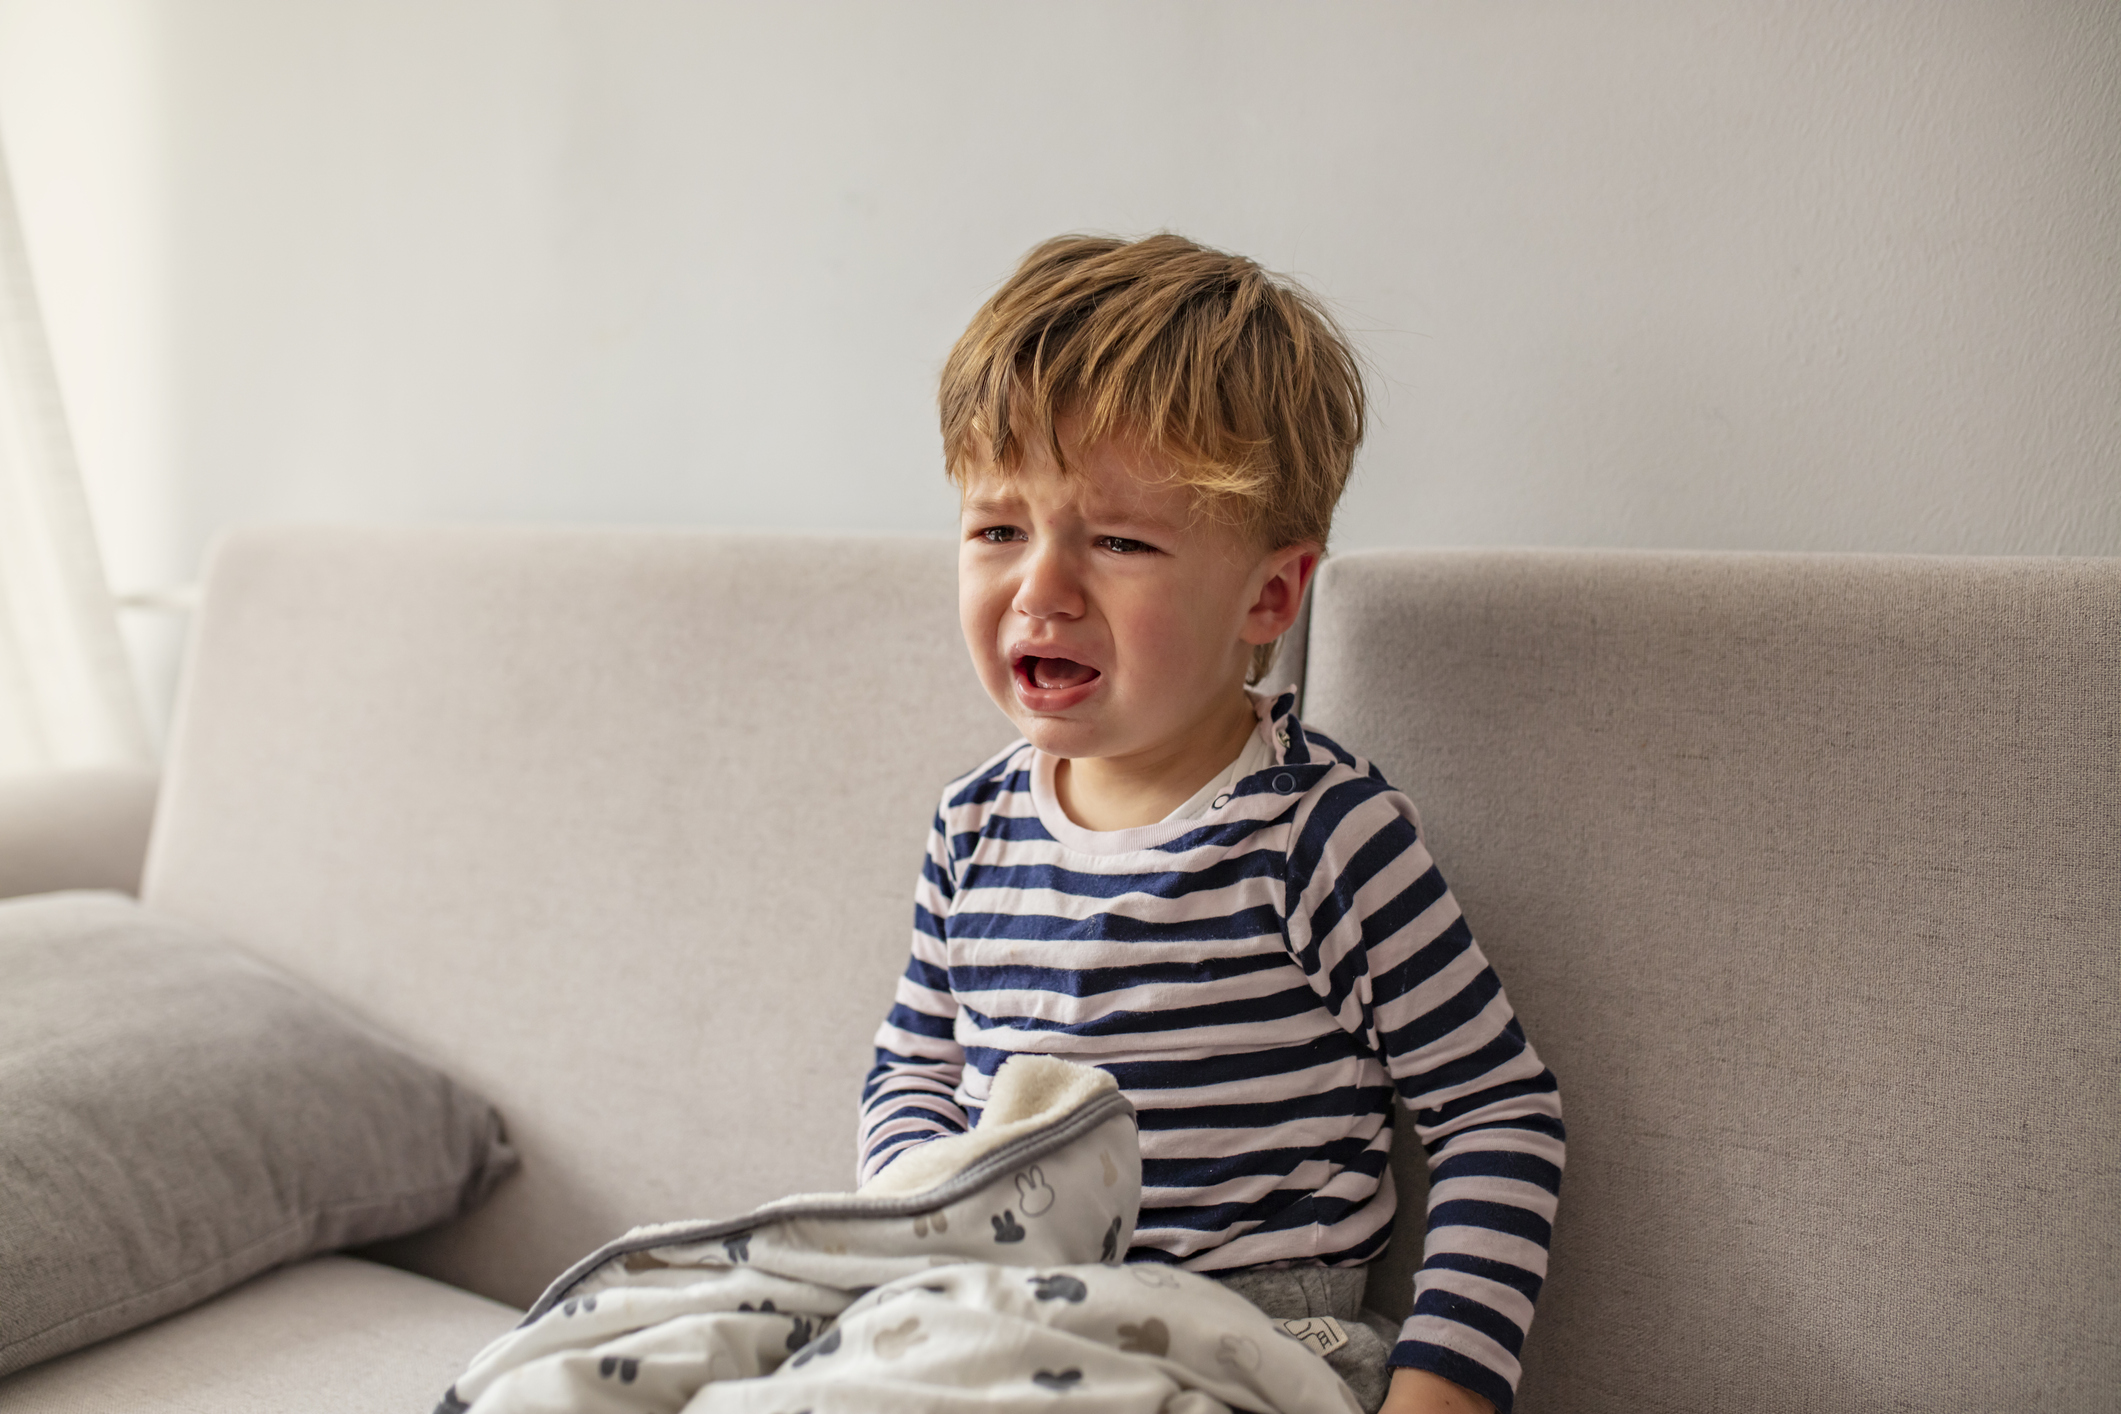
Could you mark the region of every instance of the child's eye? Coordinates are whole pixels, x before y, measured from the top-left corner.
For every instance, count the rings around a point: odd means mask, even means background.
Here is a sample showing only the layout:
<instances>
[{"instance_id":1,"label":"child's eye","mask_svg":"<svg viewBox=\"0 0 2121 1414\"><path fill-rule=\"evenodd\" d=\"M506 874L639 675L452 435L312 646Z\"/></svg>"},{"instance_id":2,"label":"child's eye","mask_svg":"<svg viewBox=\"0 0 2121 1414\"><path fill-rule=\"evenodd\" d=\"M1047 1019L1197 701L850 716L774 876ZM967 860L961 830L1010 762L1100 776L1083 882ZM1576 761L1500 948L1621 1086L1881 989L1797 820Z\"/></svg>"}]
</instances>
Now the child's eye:
<instances>
[{"instance_id":1,"label":"child's eye","mask_svg":"<svg viewBox=\"0 0 2121 1414\"><path fill-rule=\"evenodd\" d=\"M1149 552L1155 548L1145 542L1118 536L1101 536L1094 542L1100 547L1118 554L1127 555Z\"/></svg>"},{"instance_id":2,"label":"child's eye","mask_svg":"<svg viewBox=\"0 0 2121 1414\"><path fill-rule=\"evenodd\" d=\"M1023 538L1023 532L1012 526L995 526L983 529L977 533L977 538L989 544L1002 544Z\"/></svg>"}]
</instances>

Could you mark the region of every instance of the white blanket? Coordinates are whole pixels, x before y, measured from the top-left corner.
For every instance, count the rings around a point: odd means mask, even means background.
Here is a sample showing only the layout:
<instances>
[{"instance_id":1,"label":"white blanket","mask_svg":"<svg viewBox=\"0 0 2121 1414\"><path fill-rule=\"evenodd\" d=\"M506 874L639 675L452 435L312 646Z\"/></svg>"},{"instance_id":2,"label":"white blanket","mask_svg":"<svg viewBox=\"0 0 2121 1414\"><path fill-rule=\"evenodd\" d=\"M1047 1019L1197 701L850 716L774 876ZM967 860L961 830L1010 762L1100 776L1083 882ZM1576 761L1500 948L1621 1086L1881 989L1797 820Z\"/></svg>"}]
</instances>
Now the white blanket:
<instances>
[{"instance_id":1,"label":"white blanket","mask_svg":"<svg viewBox=\"0 0 2121 1414\"><path fill-rule=\"evenodd\" d=\"M517 1328L484 1349L445 1397L436 1414L574 1414L745 1411L749 1414L975 1410L1082 1410L1203 1414L1231 1409L1287 1414L1358 1409L1344 1382L1301 1339L1213 1280L1157 1263L1123 1264L1141 1199L1134 1110L1105 1073L1048 1058L1019 1057L1004 1065L975 1133L922 1145L857 1194L786 1198L739 1219L638 1228L563 1273Z\"/></svg>"}]
</instances>

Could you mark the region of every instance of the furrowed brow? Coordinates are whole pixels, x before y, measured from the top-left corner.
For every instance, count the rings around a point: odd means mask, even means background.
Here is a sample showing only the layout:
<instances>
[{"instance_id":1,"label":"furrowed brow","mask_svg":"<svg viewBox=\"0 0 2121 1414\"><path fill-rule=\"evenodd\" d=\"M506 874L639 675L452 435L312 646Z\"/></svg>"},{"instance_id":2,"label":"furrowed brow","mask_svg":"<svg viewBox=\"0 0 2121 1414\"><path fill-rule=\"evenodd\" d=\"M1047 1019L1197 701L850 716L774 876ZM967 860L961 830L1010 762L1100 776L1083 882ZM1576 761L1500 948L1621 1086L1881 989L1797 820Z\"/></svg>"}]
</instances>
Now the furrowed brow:
<instances>
[{"instance_id":1,"label":"furrowed brow","mask_svg":"<svg viewBox=\"0 0 2121 1414\"><path fill-rule=\"evenodd\" d=\"M1085 519L1094 524L1121 530L1139 531L1145 534L1168 536L1181 530L1185 527L1177 520L1148 511L1136 505L1117 505L1093 501L1083 508Z\"/></svg>"}]
</instances>

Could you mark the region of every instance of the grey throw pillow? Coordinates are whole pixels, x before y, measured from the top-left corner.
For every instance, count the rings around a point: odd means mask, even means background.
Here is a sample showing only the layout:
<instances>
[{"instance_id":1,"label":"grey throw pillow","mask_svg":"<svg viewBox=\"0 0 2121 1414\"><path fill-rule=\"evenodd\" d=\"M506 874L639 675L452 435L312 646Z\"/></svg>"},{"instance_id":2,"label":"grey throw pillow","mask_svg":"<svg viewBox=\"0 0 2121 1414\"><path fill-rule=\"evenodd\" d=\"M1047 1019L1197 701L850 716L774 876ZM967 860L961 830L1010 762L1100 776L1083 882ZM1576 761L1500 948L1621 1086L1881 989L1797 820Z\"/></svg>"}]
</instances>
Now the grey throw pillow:
<instances>
[{"instance_id":1,"label":"grey throw pillow","mask_svg":"<svg viewBox=\"0 0 2121 1414\"><path fill-rule=\"evenodd\" d=\"M117 894L63 893L0 901L0 1376L185 1308L271 1267L330 1249L393 1237L439 1222L480 1201L516 1164L493 1107L258 960Z\"/></svg>"}]
</instances>

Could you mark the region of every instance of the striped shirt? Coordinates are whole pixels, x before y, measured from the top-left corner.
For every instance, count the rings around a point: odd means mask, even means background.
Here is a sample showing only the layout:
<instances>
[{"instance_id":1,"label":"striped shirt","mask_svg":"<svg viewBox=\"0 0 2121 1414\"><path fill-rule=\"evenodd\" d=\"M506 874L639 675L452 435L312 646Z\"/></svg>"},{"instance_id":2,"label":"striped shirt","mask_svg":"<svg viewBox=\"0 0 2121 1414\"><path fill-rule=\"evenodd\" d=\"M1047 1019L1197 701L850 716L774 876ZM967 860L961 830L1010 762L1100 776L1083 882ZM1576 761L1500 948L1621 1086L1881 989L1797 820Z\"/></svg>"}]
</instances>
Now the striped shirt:
<instances>
[{"instance_id":1,"label":"striped shirt","mask_svg":"<svg viewBox=\"0 0 2121 1414\"><path fill-rule=\"evenodd\" d=\"M1203 817L1103 833L1078 828L1055 803L1052 759L1020 741L946 789L917 888L912 955L882 1027L860 1110L861 1177L865 1182L910 1146L974 1125L996 1070L1009 1055L1037 1052L1095 1065L1113 1074L1140 1114L1144 1197L1131 1260L1165 1261L1210 1274L1285 1264L1359 1265L1379 1255L1390 1237L1396 1200L1387 1164L1394 1088L1411 1110L1432 1171L1425 1258L1392 1364L1430 1369L1508 1408L1546 1259L1565 1149L1559 1097L1427 852L1412 804L1367 763L1296 721L1292 697L1253 697L1273 756Z\"/></svg>"}]
</instances>

